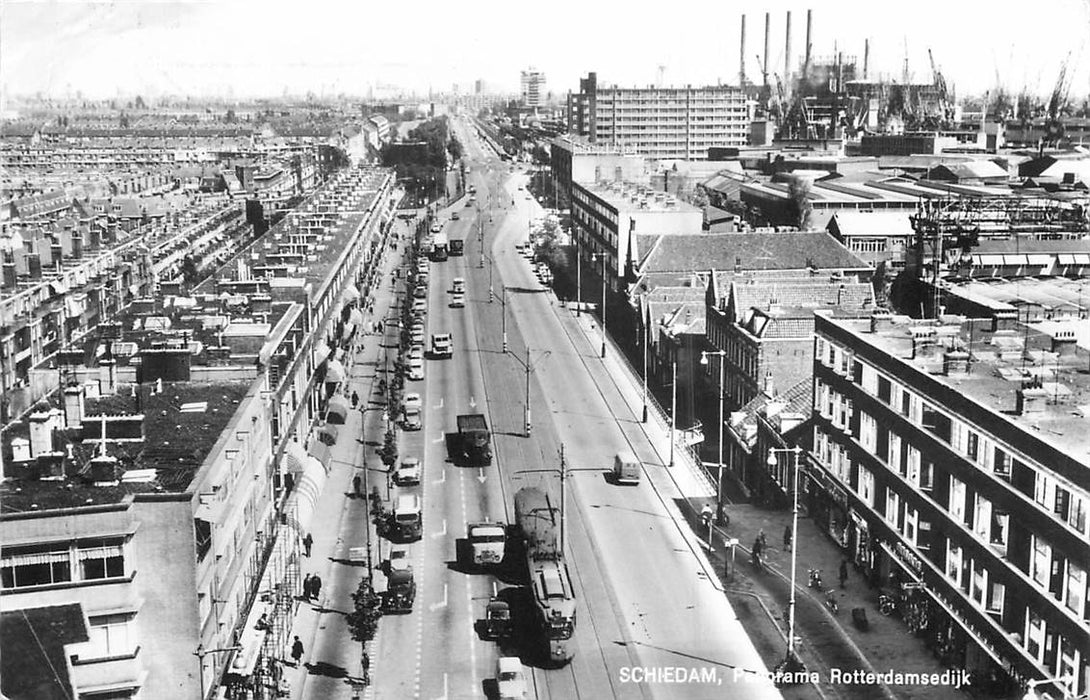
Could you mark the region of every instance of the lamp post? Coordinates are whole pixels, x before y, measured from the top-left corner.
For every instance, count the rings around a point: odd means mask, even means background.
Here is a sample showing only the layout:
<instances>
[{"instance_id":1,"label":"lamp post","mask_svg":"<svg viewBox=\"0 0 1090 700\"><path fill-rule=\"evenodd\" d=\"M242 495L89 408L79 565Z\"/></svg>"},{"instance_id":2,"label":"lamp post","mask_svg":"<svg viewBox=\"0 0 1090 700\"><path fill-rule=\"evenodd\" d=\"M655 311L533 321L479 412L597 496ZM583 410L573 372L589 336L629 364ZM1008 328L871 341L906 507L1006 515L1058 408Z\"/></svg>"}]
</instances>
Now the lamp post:
<instances>
[{"instance_id":1,"label":"lamp post","mask_svg":"<svg viewBox=\"0 0 1090 700\"><path fill-rule=\"evenodd\" d=\"M648 383L647 379L648 373L648 341L647 336L648 330L646 321L642 324L642 331L643 371L642 375L643 385L642 423L646 424L648 419Z\"/></svg>"},{"instance_id":2,"label":"lamp post","mask_svg":"<svg viewBox=\"0 0 1090 700\"><path fill-rule=\"evenodd\" d=\"M602 337L601 352L601 357L604 359L606 355L606 275L607 253L595 253L591 255L592 259L601 259L602 263L602 275L601 279L602 285L601 316Z\"/></svg>"},{"instance_id":3,"label":"lamp post","mask_svg":"<svg viewBox=\"0 0 1090 700\"><path fill-rule=\"evenodd\" d=\"M506 324L506 305L507 289L505 285L502 289L501 302L501 316L502 338L502 351L506 354L508 350L508 338Z\"/></svg>"},{"instance_id":4,"label":"lamp post","mask_svg":"<svg viewBox=\"0 0 1090 700\"><path fill-rule=\"evenodd\" d=\"M493 260L489 257L485 256L488 262L489 280L489 303L494 303L493 278Z\"/></svg>"},{"instance_id":5,"label":"lamp post","mask_svg":"<svg viewBox=\"0 0 1090 700\"><path fill-rule=\"evenodd\" d=\"M726 354L724 350L710 351L702 351L700 364L708 366L708 355L719 355L719 380L718 384L719 392L718 401L719 407L718 417L717 468L716 501L716 523L722 523L722 504L723 432L724 388L724 359Z\"/></svg>"},{"instance_id":6,"label":"lamp post","mask_svg":"<svg viewBox=\"0 0 1090 700\"><path fill-rule=\"evenodd\" d=\"M792 448L770 448L768 453L767 464L770 468L775 468L778 464L777 454L784 453L792 453L794 457L794 467L792 481L792 535L789 613L788 648L784 663L788 671L802 668L802 662L798 659L795 649L795 588L798 542L797 534L798 516L798 478L800 455L803 449L796 446Z\"/></svg>"},{"instance_id":7,"label":"lamp post","mask_svg":"<svg viewBox=\"0 0 1090 700\"><path fill-rule=\"evenodd\" d=\"M673 467L675 463L676 416L677 390L676 388L677 366L676 356L672 362L672 376L671 387L672 391L671 404L671 420L670 441L669 466Z\"/></svg>"},{"instance_id":8,"label":"lamp post","mask_svg":"<svg viewBox=\"0 0 1090 700\"><path fill-rule=\"evenodd\" d=\"M199 644L196 650L193 654L198 657L199 665L199 670L200 698L205 698L206 694L204 684L204 677L203 660L206 655L218 653L226 653L239 651L243 648L238 645L228 647L211 649L204 649L203 644Z\"/></svg>"}]
</instances>

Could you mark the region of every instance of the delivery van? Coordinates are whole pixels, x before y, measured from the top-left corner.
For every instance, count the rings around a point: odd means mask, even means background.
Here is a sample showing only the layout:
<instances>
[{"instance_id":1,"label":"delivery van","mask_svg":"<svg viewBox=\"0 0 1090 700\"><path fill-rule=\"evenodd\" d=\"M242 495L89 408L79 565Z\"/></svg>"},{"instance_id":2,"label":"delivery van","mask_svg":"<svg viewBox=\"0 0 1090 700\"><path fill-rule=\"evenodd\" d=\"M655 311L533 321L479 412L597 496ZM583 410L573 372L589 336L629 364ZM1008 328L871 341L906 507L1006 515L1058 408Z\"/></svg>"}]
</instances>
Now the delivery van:
<instances>
[{"instance_id":1,"label":"delivery van","mask_svg":"<svg viewBox=\"0 0 1090 700\"><path fill-rule=\"evenodd\" d=\"M629 451L621 451L614 456L613 475L615 483L620 484L630 484L635 485L640 482L641 464L634 454Z\"/></svg>"}]
</instances>

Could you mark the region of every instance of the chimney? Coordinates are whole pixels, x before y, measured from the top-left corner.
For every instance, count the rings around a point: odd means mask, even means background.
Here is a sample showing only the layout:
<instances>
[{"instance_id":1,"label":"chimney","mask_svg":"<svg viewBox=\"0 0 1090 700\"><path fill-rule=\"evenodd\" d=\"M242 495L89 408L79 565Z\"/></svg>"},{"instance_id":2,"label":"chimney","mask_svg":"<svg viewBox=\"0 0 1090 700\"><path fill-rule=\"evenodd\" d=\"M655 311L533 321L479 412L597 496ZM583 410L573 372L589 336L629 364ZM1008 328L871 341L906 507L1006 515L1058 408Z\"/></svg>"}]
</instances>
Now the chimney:
<instances>
[{"instance_id":1,"label":"chimney","mask_svg":"<svg viewBox=\"0 0 1090 700\"><path fill-rule=\"evenodd\" d=\"M812 19L812 10L808 9L807 11L806 30L806 37L804 49L804 66L808 71L811 58L811 41Z\"/></svg>"},{"instance_id":2,"label":"chimney","mask_svg":"<svg viewBox=\"0 0 1090 700\"><path fill-rule=\"evenodd\" d=\"M82 420L85 415L84 398L84 388L80 386L67 387L64 391L64 416L65 422L64 427L78 429L82 428Z\"/></svg>"},{"instance_id":3,"label":"chimney","mask_svg":"<svg viewBox=\"0 0 1090 700\"><path fill-rule=\"evenodd\" d=\"M744 13L741 18L740 56L739 73L739 86L741 87L745 85L745 79L746 75L745 66L746 23L746 17Z\"/></svg>"},{"instance_id":4,"label":"chimney","mask_svg":"<svg viewBox=\"0 0 1090 700\"><path fill-rule=\"evenodd\" d=\"M115 394L117 389L116 374L116 361L111 359L102 359L99 364L99 391L101 395L111 395Z\"/></svg>"},{"instance_id":5,"label":"chimney","mask_svg":"<svg viewBox=\"0 0 1090 700\"><path fill-rule=\"evenodd\" d=\"M791 45L791 12L787 10L786 17L785 46L784 63L784 73L783 82L789 85L790 77Z\"/></svg>"},{"instance_id":6,"label":"chimney","mask_svg":"<svg viewBox=\"0 0 1090 700\"><path fill-rule=\"evenodd\" d=\"M766 11L765 22L764 47L764 52L762 58L762 71L764 78L764 82L765 88L769 86L768 76L769 66L770 40L770 13Z\"/></svg>"},{"instance_id":7,"label":"chimney","mask_svg":"<svg viewBox=\"0 0 1090 700\"><path fill-rule=\"evenodd\" d=\"M30 415L28 419L30 430L30 457L53 451L53 424L50 418L50 414L46 412L37 412Z\"/></svg>"},{"instance_id":8,"label":"chimney","mask_svg":"<svg viewBox=\"0 0 1090 700\"><path fill-rule=\"evenodd\" d=\"M969 353L962 351L947 351L943 357L943 373L947 376L967 376L969 373Z\"/></svg>"},{"instance_id":9,"label":"chimney","mask_svg":"<svg viewBox=\"0 0 1090 700\"><path fill-rule=\"evenodd\" d=\"M100 487L117 486L119 483L119 476L118 459L107 455L104 455L93 458L90 462L90 472L92 480L94 486Z\"/></svg>"},{"instance_id":10,"label":"chimney","mask_svg":"<svg viewBox=\"0 0 1090 700\"><path fill-rule=\"evenodd\" d=\"M1062 357L1070 357L1075 355L1076 351L1076 340L1074 331L1070 330L1060 330L1052 337L1052 351Z\"/></svg>"},{"instance_id":11,"label":"chimney","mask_svg":"<svg viewBox=\"0 0 1090 700\"><path fill-rule=\"evenodd\" d=\"M1039 414L1044 412L1048 394L1046 390L1042 388L1037 387L1035 388L1026 388L1018 390L1016 397L1016 406L1015 411L1016 415L1022 415Z\"/></svg>"},{"instance_id":12,"label":"chimney","mask_svg":"<svg viewBox=\"0 0 1090 700\"><path fill-rule=\"evenodd\" d=\"M870 318L870 331L873 333L891 328L893 325L892 314L884 309L873 311Z\"/></svg>"}]
</instances>

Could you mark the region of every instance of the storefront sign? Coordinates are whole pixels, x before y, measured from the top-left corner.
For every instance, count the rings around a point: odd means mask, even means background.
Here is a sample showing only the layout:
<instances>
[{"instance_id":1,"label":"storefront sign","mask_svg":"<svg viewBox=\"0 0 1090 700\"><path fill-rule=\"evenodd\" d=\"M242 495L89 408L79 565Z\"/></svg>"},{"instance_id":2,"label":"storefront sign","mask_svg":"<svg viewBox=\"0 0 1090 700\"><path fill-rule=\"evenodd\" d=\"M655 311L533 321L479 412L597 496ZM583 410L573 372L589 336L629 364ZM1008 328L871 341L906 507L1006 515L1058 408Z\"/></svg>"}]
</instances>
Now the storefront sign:
<instances>
[{"instance_id":1,"label":"storefront sign","mask_svg":"<svg viewBox=\"0 0 1090 700\"><path fill-rule=\"evenodd\" d=\"M894 551L897 557L918 577L922 576L923 565L919 558L902 542L897 542L894 546Z\"/></svg>"}]
</instances>

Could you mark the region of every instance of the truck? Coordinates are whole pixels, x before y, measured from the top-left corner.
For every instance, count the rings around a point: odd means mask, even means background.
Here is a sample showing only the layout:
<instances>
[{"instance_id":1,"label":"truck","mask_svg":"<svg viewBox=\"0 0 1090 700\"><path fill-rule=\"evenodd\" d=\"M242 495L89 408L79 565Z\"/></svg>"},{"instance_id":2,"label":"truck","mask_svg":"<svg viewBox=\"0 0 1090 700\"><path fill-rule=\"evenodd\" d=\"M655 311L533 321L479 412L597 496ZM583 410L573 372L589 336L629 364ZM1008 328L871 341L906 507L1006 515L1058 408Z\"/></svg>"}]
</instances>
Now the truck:
<instances>
[{"instance_id":1,"label":"truck","mask_svg":"<svg viewBox=\"0 0 1090 700\"><path fill-rule=\"evenodd\" d=\"M451 239L449 242L449 256L464 256L464 239Z\"/></svg>"},{"instance_id":2,"label":"truck","mask_svg":"<svg viewBox=\"0 0 1090 700\"><path fill-rule=\"evenodd\" d=\"M640 481L641 469L641 463L631 451L624 450L615 454L613 468L613 479L616 484L625 484L638 485Z\"/></svg>"},{"instance_id":3,"label":"truck","mask_svg":"<svg viewBox=\"0 0 1090 700\"><path fill-rule=\"evenodd\" d=\"M506 529L503 523L487 521L467 524L467 541L474 565L478 566L499 565L505 555Z\"/></svg>"},{"instance_id":4,"label":"truck","mask_svg":"<svg viewBox=\"0 0 1090 700\"><path fill-rule=\"evenodd\" d=\"M443 261L447 260L448 252L448 238L445 232L440 231L434 235L432 242L431 257L432 261Z\"/></svg>"},{"instance_id":5,"label":"truck","mask_svg":"<svg viewBox=\"0 0 1090 700\"><path fill-rule=\"evenodd\" d=\"M431 336L431 353L433 358L451 358L453 354L453 347L451 335L448 333L433 333Z\"/></svg>"},{"instance_id":6,"label":"truck","mask_svg":"<svg viewBox=\"0 0 1090 700\"><path fill-rule=\"evenodd\" d=\"M560 511L553 504L546 493L535 487L524 487L515 494L515 507L516 521L523 544L538 626L544 643L548 646L548 657L555 665L564 665L572 659L575 650L570 641L575 629L576 601L570 576L559 539L560 525Z\"/></svg>"},{"instance_id":7,"label":"truck","mask_svg":"<svg viewBox=\"0 0 1090 700\"><path fill-rule=\"evenodd\" d=\"M465 414L457 416L458 444L459 456L464 464L471 466L485 466L491 464L492 456L490 444L490 435L484 414Z\"/></svg>"}]
</instances>

